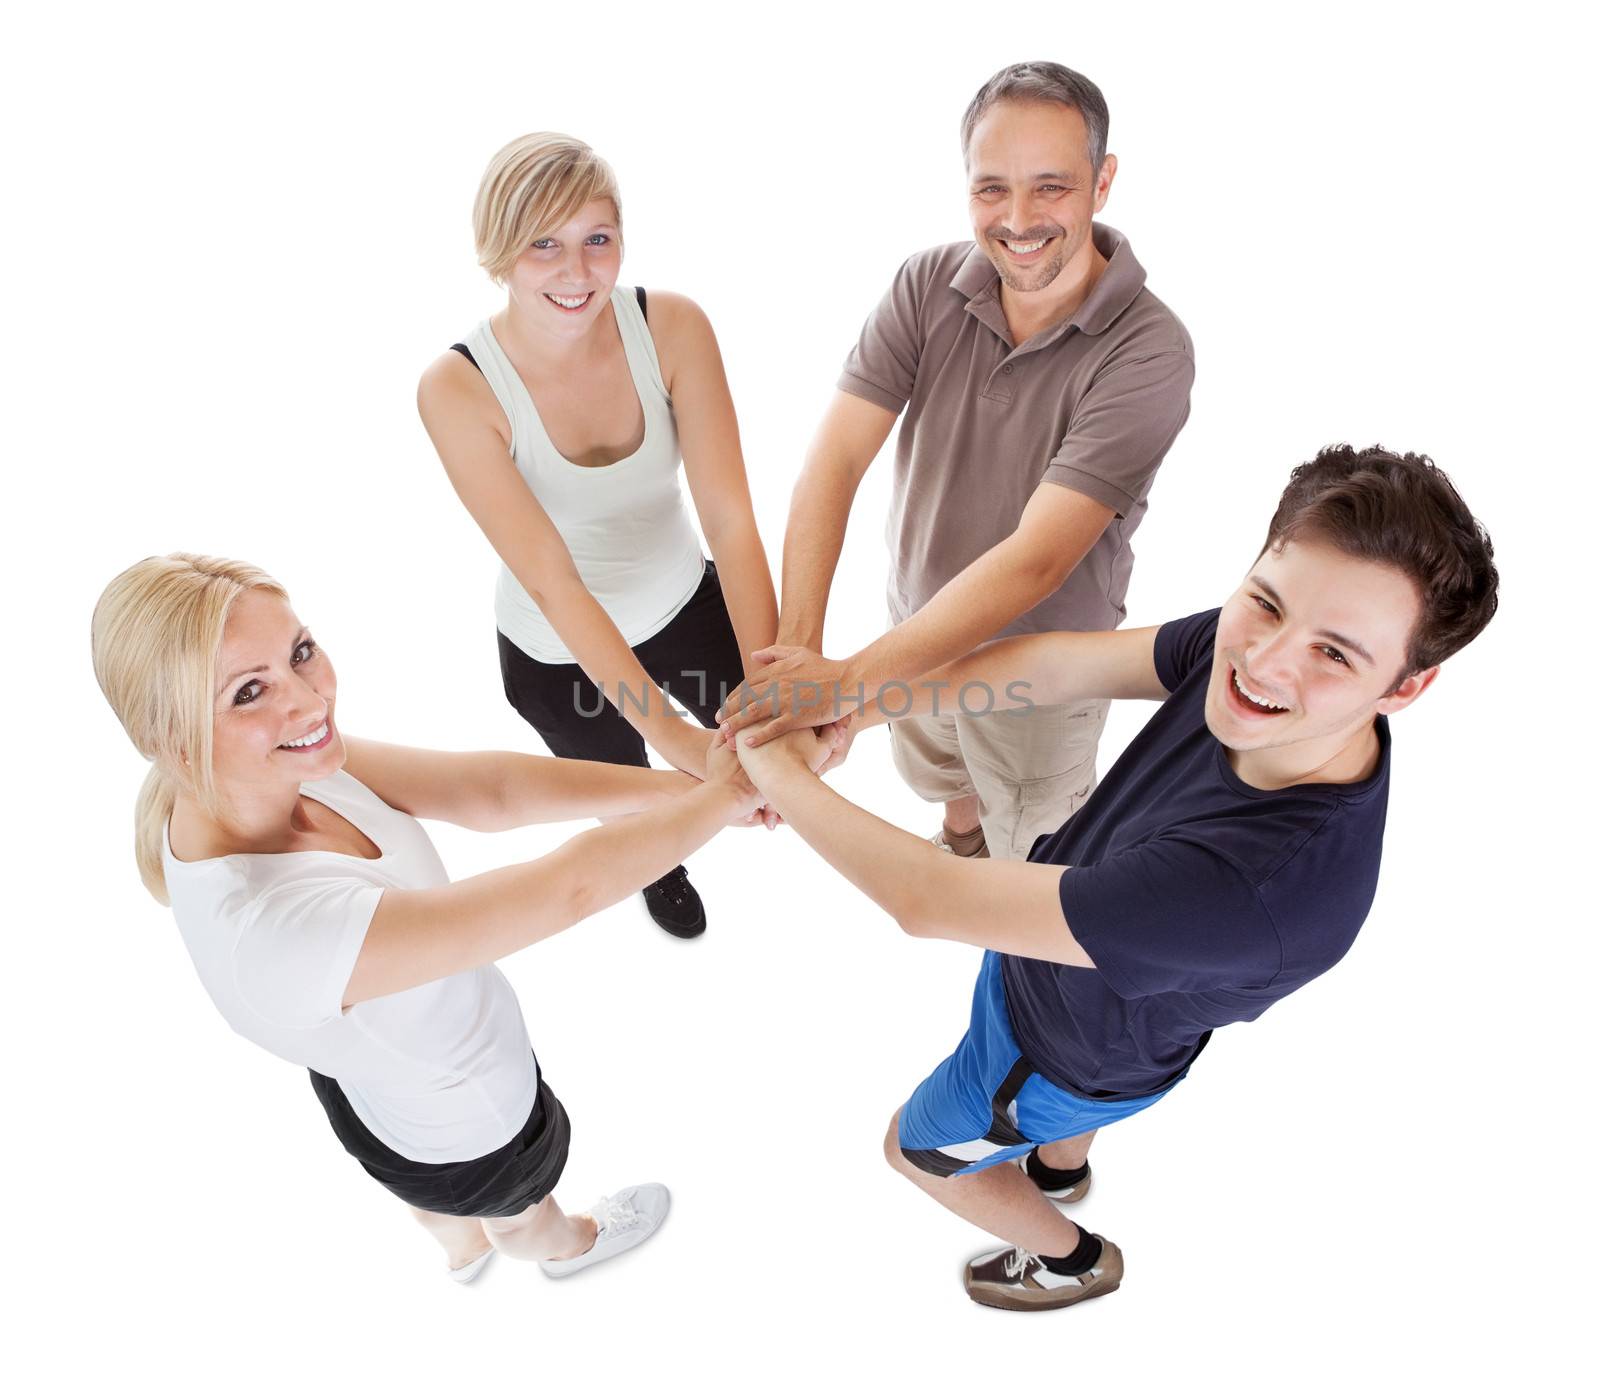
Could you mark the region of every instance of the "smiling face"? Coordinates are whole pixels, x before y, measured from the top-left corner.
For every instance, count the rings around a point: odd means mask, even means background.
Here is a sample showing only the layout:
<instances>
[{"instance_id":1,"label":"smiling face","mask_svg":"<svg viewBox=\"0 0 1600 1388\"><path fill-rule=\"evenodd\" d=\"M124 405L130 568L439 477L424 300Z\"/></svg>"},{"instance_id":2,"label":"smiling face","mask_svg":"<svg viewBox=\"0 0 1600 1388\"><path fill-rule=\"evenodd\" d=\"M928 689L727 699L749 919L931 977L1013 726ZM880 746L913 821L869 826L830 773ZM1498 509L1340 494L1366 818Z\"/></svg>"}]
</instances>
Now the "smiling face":
<instances>
[{"instance_id":1,"label":"smiling face","mask_svg":"<svg viewBox=\"0 0 1600 1388\"><path fill-rule=\"evenodd\" d=\"M1078 110L1053 101L1001 101L992 106L974 126L967 151L970 211L975 238L991 260L1007 288L1024 294L1047 288L1069 264L1094 253L1090 237L1093 215L1103 207L1116 169L1115 157L1107 154L1097 174L1090 164L1088 129Z\"/></svg>"},{"instance_id":2,"label":"smiling face","mask_svg":"<svg viewBox=\"0 0 1600 1388\"><path fill-rule=\"evenodd\" d=\"M1236 771L1252 784L1288 783L1370 745L1373 719L1407 706L1428 686L1438 669L1405 674L1408 644L1422 607L1415 583L1394 568L1349 556L1325 543L1304 539L1265 551L1221 612L1205 709L1207 728L1229 749Z\"/></svg>"},{"instance_id":3,"label":"smiling face","mask_svg":"<svg viewBox=\"0 0 1600 1388\"><path fill-rule=\"evenodd\" d=\"M217 660L213 707L212 772L219 794L232 801L280 793L284 788L331 775L343 765L346 751L334 722L336 680L332 665L282 598L266 592L244 592L231 606Z\"/></svg>"},{"instance_id":4,"label":"smiling face","mask_svg":"<svg viewBox=\"0 0 1600 1388\"><path fill-rule=\"evenodd\" d=\"M570 221L539 236L518 256L505 280L511 301L527 326L571 339L587 332L606 305L621 268L621 243L616 210L608 197L585 203Z\"/></svg>"}]
</instances>

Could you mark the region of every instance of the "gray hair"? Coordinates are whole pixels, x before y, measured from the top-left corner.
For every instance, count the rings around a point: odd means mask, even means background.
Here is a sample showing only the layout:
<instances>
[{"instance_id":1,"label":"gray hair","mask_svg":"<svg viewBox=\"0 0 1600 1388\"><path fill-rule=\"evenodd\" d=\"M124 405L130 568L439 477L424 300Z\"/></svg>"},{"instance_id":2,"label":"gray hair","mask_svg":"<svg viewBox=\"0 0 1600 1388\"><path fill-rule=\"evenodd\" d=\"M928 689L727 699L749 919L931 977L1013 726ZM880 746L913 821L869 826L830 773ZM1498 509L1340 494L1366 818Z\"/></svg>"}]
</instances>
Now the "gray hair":
<instances>
[{"instance_id":1,"label":"gray hair","mask_svg":"<svg viewBox=\"0 0 1600 1388\"><path fill-rule=\"evenodd\" d=\"M1109 124L1109 112L1103 93L1090 79L1060 64L1051 62L1025 62L1010 65L998 72L981 87L970 103L962 119L961 134L964 157L969 147L974 127L991 107L1002 101L1045 101L1057 103L1079 111L1087 127L1090 161L1094 171L1098 172L1106 155Z\"/></svg>"}]
</instances>

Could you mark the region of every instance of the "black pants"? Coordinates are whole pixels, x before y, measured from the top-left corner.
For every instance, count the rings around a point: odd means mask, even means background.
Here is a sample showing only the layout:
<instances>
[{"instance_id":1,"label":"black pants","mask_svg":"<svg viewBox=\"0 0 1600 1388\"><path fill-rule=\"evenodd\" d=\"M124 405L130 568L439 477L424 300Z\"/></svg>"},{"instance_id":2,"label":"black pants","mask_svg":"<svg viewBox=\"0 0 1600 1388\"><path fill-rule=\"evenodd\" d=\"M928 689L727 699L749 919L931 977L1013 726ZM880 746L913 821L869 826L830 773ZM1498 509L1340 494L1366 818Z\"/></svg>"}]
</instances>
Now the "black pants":
<instances>
[{"instance_id":1,"label":"black pants","mask_svg":"<svg viewBox=\"0 0 1600 1388\"><path fill-rule=\"evenodd\" d=\"M575 663L552 664L534 660L500 633L497 638L505 697L557 757L648 767L646 742ZM632 648L652 680L707 727L714 727L714 712L743 679L743 664L714 563L707 561L702 581L685 607L659 632ZM634 708L643 702L644 691L629 689Z\"/></svg>"}]
</instances>

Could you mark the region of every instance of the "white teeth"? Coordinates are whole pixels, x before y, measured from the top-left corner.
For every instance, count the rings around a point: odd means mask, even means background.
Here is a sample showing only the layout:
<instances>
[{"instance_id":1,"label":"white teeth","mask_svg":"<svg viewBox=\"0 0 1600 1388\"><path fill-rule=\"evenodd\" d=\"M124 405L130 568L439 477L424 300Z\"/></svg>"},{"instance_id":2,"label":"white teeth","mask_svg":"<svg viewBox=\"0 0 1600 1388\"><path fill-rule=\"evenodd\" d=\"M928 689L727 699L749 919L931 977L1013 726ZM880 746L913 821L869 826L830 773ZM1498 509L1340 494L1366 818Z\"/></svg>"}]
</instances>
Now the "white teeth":
<instances>
[{"instance_id":1,"label":"white teeth","mask_svg":"<svg viewBox=\"0 0 1600 1388\"><path fill-rule=\"evenodd\" d=\"M1252 694L1244 688L1239 679L1237 669L1233 674L1233 681L1238 692L1245 698L1258 706L1277 711L1287 711L1285 706L1281 706Z\"/></svg>"},{"instance_id":2,"label":"white teeth","mask_svg":"<svg viewBox=\"0 0 1600 1388\"><path fill-rule=\"evenodd\" d=\"M321 741L328 733L328 725L325 723L312 733L300 739L282 744L283 747L296 748L312 745Z\"/></svg>"},{"instance_id":3,"label":"white teeth","mask_svg":"<svg viewBox=\"0 0 1600 1388\"><path fill-rule=\"evenodd\" d=\"M553 294L546 294L546 297L563 308L574 309L580 307L587 302L591 295L587 294L575 297L566 297Z\"/></svg>"},{"instance_id":4,"label":"white teeth","mask_svg":"<svg viewBox=\"0 0 1600 1388\"><path fill-rule=\"evenodd\" d=\"M1042 247L1048 238L1044 238L1028 242L1012 242L1008 241L1003 243L1013 252L1019 254L1028 254Z\"/></svg>"}]
</instances>

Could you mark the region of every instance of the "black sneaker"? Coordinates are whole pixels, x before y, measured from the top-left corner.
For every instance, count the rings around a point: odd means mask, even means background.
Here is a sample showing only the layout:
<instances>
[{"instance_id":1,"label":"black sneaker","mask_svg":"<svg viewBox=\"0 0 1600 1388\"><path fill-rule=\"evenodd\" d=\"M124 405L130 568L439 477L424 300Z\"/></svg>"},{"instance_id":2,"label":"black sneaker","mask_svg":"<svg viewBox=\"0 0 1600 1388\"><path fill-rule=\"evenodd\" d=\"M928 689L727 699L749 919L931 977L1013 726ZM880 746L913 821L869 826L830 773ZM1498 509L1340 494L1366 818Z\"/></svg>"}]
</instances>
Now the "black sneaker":
<instances>
[{"instance_id":1,"label":"black sneaker","mask_svg":"<svg viewBox=\"0 0 1600 1388\"><path fill-rule=\"evenodd\" d=\"M700 896L688 879L686 869L680 865L655 882L645 887L642 894L650 916L664 931L678 938L687 939L701 935L706 930L706 917Z\"/></svg>"}]
</instances>

